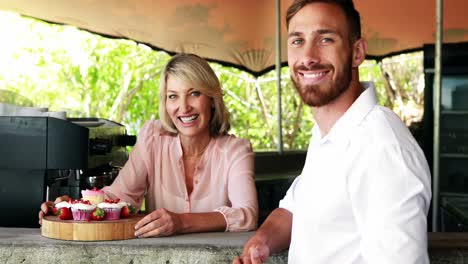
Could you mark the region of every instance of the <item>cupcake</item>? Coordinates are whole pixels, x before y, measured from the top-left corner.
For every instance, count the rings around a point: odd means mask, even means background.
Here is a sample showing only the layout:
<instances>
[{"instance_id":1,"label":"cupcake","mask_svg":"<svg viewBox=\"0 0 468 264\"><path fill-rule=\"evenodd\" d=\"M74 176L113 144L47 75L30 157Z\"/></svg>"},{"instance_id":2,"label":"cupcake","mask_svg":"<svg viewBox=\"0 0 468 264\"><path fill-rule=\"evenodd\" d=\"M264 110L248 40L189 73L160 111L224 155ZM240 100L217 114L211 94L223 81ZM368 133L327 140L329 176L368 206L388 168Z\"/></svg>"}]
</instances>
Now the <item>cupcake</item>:
<instances>
[{"instance_id":1,"label":"cupcake","mask_svg":"<svg viewBox=\"0 0 468 264\"><path fill-rule=\"evenodd\" d=\"M120 218L121 208L124 206L120 203L120 199L110 200L112 199L105 199L104 202L98 204L97 207L98 207L104 210L105 214L105 216L104 220L119 220Z\"/></svg>"},{"instance_id":2,"label":"cupcake","mask_svg":"<svg viewBox=\"0 0 468 264\"><path fill-rule=\"evenodd\" d=\"M62 201L58 203L53 206L57 209L64 208L64 207L66 208L70 208L72 204L70 202L66 201Z\"/></svg>"},{"instance_id":3,"label":"cupcake","mask_svg":"<svg viewBox=\"0 0 468 264\"><path fill-rule=\"evenodd\" d=\"M72 202L71 209L73 217L73 220L80 221L87 221L91 219L91 215L92 211L97 207L95 205L91 204L91 202L87 200L75 200L73 201Z\"/></svg>"},{"instance_id":4,"label":"cupcake","mask_svg":"<svg viewBox=\"0 0 468 264\"><path fill-rule=\"evenodd\" d=\"M58 216L60 219L65 220L69 220L73 219L70 209L72 204L70 202L66 201L62 201L56 204L55 204L51 211L52 214Z\"/></svg>"},{"instance_id":5,"label":"cupcake","mask_svg":"<svg viewBox=\"0 0 468 264\"><path fill-rule=\"evenodd\" d=\"M101 190L95 187L93 189L89 190L82 190L81 192L83 200L87 200L91 202L92 204L96 205L104 201L104 192Z\"/></svg>"}]
</instances>

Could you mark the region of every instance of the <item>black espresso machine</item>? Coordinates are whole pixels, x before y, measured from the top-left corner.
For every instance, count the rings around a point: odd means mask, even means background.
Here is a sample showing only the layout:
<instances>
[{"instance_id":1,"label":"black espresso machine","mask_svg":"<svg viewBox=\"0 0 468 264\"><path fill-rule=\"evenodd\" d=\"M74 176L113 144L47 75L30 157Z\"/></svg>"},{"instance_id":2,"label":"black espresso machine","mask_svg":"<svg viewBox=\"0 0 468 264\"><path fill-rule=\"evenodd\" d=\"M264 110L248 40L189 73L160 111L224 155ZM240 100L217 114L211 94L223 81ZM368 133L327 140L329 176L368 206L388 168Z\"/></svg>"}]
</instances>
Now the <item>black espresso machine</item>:
<instances>
[{"instance_id":1,"label":"black espresso machine","mask_svg":"<svg viewBox=\"0 0 468 264\"><path fill-rule=\"evenodd\" d=\"M105 119L93 118L69 118L65 120L49 117L28 117L0 116L0 212L0 227L37 227L39 207L43 201L55 199L59 195L67 194L75 199L79 198L81 190L110 184L117 174L120 167L124 165L128 157L126 146L131 146L135 143L136 137L127 135L125 127L120 124Z\"/></svg>"}]
</instances>

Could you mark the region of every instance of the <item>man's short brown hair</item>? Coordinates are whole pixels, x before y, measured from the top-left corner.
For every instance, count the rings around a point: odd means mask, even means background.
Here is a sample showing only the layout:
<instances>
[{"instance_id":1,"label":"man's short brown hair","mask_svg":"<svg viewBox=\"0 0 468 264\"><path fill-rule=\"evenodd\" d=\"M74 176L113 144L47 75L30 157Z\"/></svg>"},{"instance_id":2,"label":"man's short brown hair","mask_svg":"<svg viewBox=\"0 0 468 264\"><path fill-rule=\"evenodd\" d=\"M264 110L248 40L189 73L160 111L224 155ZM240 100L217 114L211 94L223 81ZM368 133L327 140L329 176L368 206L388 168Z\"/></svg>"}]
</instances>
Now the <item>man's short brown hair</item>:
<instances>
[{"instance_id":1,"label":"man's short brown hair","mask_svg":"<svg viewBox=\"0 0 468 264\"><path fill-rule=\"evenodd\" d=\"M295 0L289 8L288 8L286 16L286 25L289 29L290 20L305 6L309 4L321 2L322 3L327 3L334 4L338 6L342 9L346 16L348 24L351 41L354 41L361 38L361 31L360 14L355 8L352 0Z\"/></svg>"}]
</instances>

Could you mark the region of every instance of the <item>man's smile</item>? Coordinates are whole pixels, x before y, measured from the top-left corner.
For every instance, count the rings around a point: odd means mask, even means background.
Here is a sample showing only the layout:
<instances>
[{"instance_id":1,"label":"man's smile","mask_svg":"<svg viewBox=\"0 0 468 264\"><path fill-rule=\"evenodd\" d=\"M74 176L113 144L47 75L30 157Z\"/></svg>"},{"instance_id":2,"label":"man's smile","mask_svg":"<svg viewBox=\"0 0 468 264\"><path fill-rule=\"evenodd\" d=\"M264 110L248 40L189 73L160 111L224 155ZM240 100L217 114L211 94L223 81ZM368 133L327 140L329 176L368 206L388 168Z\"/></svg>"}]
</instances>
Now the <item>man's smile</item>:
<instances>
[{"instance_id":1,"label":"man's smile","mask_svg":"<svg viewBox=\"0 0 468 264\"><path fill-rule=\"evenodd\" d=\"M316 84L320 82L326 78L330 72L330 70L321 70L319 71L298 71L298 76L299 74L302 83L308 85Z\"/></svg>"}]
</instances>

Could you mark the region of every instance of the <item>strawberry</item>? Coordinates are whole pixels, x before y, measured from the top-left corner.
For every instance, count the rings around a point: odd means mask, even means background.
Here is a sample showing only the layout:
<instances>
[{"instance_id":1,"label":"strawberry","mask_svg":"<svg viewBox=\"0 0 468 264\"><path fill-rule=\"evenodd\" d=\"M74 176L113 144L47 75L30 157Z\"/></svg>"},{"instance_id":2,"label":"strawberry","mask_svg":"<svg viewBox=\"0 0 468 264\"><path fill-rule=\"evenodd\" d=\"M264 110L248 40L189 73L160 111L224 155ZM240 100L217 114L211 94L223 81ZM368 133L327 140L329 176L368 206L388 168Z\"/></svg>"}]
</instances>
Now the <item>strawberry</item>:
<instances>
[{"instance_id":1,"label":"strawberry","mask_svg":"<svg viewBox=\"0 0 468 264\"><path fill-rule=\"evenodd\" d=\"M128 206L125 206L121 208L121 216L119 217L123 218L127 218L130 217L130 210Z\"/></svg>"},{"instance_id":2,"label":"strawberry","mask_svg":"<svg viewBox=\"0 0 468 264\"><path fill-rule=\"evenodd\" d=\"M92 211L91 216L92 220L100 221L104 219L105 215L105 214L104 210L98 207L97 207Z\"/></svg>"},{"instance_id":3,"label":"strawberry","mask_svg":"<svg viewBox=\"0 0 468 264\"><path fill-rule=\"evenodd\" d=\"M49 212L53 215L57 216L58 214L58 208L54 206L54 207L51 208Z\"/></svg>"},{"instance_id":4,"label":"strawberry","mask_svg":"<svg viewBox=\"0 0 468 264\"><path fill-rule=\"evenodd\" d=\"M73 219L72 213L70 208L63 207L58 209L58 217L62 220L69 220Z\"/></svg>"}]
</instances>

